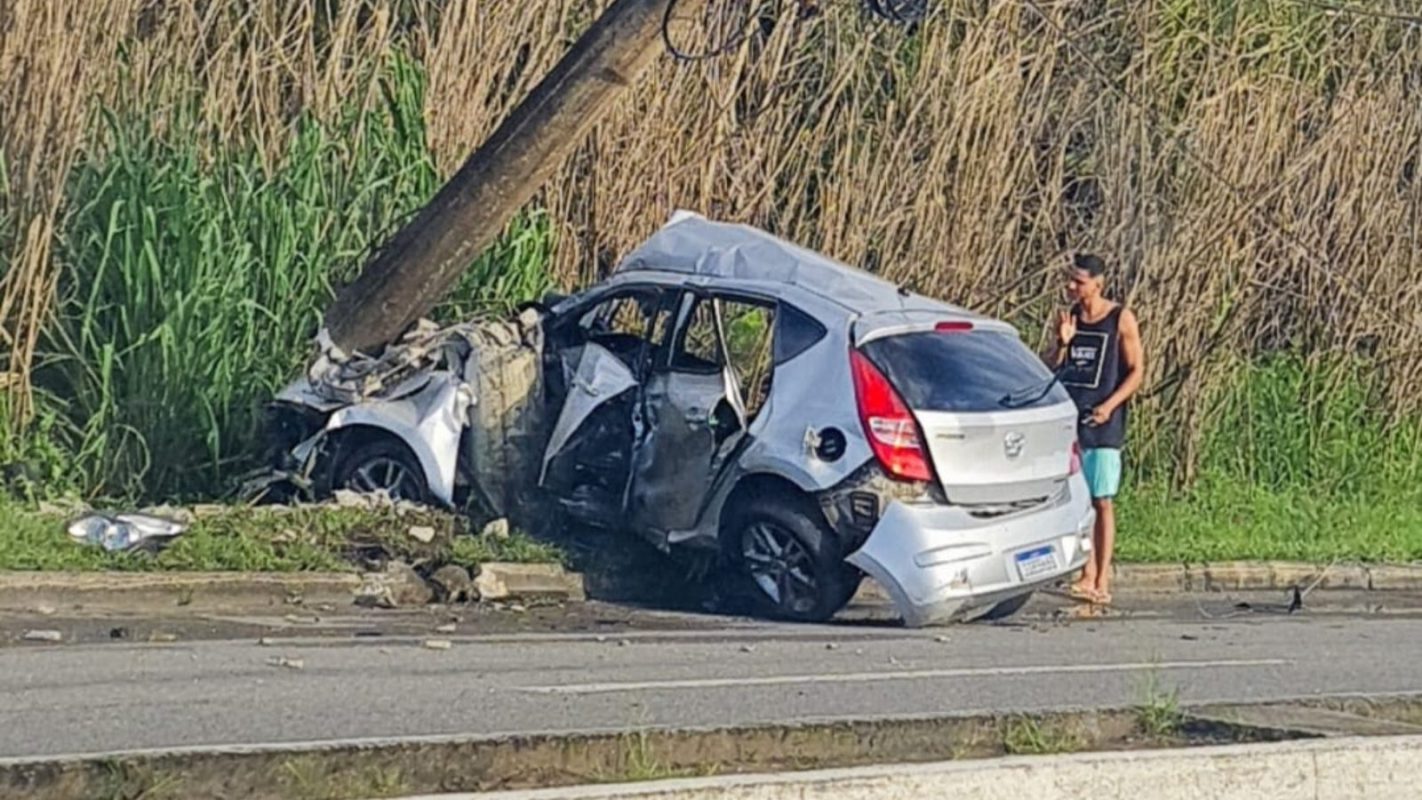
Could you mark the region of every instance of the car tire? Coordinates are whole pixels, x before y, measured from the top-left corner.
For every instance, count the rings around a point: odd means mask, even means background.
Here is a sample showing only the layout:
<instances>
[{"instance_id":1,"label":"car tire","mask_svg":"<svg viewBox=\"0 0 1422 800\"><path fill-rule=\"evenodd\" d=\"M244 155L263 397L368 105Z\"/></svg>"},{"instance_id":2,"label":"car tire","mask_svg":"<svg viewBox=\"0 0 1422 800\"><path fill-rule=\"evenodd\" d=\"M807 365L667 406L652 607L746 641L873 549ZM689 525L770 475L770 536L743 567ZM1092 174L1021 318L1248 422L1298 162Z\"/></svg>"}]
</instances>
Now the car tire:
<instances>
[{"instance_id":1,"label":"car tire","mask_svg":"<svg viewBox=\"0 0 1422 800\"><path fill-rule=\"evenodd\" d=\"M1000 602L988 608L986 612L973 621L990 622L1005 620L1020 612L1032 598L1034 592L1028 592Z\"/></svg>"},{"instance_id":2,"label":"car tire","mask_svg":"<svg viewBox=\"0 0 1422 800\"><path fill-rule=\"evenodd\" d=\"M393 439L379 438L354 444L339 455L332 473L332 489L363 493L373 493L384 488L393 499L429 505L432 500L422 465L407 445Z\"/></svg>"},{"instance_id":3,"label":"car tire","mask_svg":"<svg viewBox=\"0 0 1422 800\"><path fill-rule=\"evenodd\" d=\"M809 623L829 620L847 604L858 589L863 575L843 561L842 544L816 509L807 501L778 497L756 497L739 513L735 515L723 533L723 542L737 578L756 615L780 620Z\"/></svg>"}]
</instances>

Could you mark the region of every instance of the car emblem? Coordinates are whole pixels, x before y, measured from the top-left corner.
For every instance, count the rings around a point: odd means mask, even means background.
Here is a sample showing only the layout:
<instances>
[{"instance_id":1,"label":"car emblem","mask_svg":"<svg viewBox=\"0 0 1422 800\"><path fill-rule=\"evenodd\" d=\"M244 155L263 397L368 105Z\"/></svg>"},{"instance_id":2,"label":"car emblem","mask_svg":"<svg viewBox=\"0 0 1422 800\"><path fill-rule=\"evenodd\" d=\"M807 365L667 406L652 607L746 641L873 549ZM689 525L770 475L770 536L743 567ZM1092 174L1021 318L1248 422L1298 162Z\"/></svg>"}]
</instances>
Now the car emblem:
<instances>
[{"instance_id":1,"label":"car emblem","mask_svg":"<svg viewBox=\"0 0 1422 800\"><path fill-rule=\"evenodd\" d=\"M1018 458L1022 454L1025 443L1025 436L1017 432L1010 432L1005 437L1003 443L1005 455L1010 459Z\"/></svg>"}]
</instances>

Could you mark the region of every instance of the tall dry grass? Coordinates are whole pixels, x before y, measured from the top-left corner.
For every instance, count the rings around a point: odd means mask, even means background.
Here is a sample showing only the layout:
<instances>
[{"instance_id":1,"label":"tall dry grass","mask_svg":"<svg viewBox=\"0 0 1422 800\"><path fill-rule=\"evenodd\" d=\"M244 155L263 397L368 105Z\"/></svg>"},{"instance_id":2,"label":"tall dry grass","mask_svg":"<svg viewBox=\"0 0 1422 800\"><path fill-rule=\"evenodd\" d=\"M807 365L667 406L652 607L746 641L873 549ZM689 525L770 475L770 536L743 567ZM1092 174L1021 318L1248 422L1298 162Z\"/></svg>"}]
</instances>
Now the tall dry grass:
<instances>
[{"instance_id":1,"label":"tall dry grass","mask_svg":"<svg viewBox=\"0 0 1422 800\"><path fill-rule=\"evenodd\" d=\"M1422 55L1415 26L1379 17L1332 12L1301 0L947 0L915 34L866 21L847 3L824 3L826 15L802 21L788 2L758 4L762 32L721 58L695 65L662 62L596 131L537 202L554 228L553 272L568 284L591 280L680 206L759 224L930 293L1011 318L1035 335L1055 303L1063 249L1096 249L1118 266L1115 287L1140 313L1152 366L1138 447L1189 474L1198 461L1206 422L1238 387L1241 363L1263 352L1294 350L1312 363L1298 400L1304 408L1368 364L1366 401L1398 419L1417 413L1422 377L1422 252L1418 239ZM253 0L244 4L169 0L9 0L0 6L0 257L5 263L0 309L14 419L23 419L28 380L63 267L54 247L69 210L85 200L65 194L76 155L100 158L113 143L95 119L99 107L146 118L158 136L180 136L213 157L224 148L251 147L271 170L285 163L299 118L329 121L381 112L389 103L381 71L401 53L424 65L426 140L440 171L450 172L554 62L605 3L600 0Z\"/></svg>"}]
</instances>

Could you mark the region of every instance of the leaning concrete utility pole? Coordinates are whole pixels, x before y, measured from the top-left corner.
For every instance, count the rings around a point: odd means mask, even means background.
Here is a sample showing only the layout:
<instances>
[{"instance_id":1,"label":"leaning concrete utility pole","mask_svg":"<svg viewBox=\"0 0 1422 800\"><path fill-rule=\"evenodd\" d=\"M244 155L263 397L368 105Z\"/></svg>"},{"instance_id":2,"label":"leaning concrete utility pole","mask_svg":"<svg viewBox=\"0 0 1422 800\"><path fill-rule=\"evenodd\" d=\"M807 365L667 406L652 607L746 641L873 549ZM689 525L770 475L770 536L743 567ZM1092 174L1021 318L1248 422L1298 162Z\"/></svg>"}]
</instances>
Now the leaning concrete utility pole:
<instances>
[{"instance_id":1,"label":"leaning concrete utility pole","mask_svg":"<svg viewBox=\"0 0 1422 800\"><path fill-rule=\"evenodd\" d=\"M662 50L661 28L673 0L616 0L414 219L401 228L364 267L356 280L340 292L324 318L323 347L333 346L346 355L360 352L373 356L437 304L476 257L494 243L508 221L524 206L584 139L592 126Z\"/></svg>"}]
</instances>

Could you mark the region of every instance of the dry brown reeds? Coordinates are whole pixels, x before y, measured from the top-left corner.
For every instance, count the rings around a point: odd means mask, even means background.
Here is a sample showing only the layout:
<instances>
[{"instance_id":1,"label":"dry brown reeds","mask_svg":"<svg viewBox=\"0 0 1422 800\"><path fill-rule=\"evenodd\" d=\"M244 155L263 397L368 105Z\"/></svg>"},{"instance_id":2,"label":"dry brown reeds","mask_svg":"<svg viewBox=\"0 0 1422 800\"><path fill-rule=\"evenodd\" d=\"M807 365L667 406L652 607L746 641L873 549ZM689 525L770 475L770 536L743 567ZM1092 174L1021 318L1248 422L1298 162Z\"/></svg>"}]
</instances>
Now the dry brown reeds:
<instances>
[{"instance_id":1,"label":"dry brown reeds","mask_svg":"<svg viewBox=\"0 0 1422 800\"><path fill-rule=\"evenodd\" d=\"M846 3L803 21L789 3L759 5L757 32L730 54L698 65L663 62L591 137L541 199L557 230L555 273L568 283L590 280L679 207L756 223L927 292L1029 325L1054 305L1063 250L1097 250L1119 267L1116 288L1140 313L1152 362L1149 400L1155 446L1180 448L1189 465L1199 423L1241 361L1262 351L1297 350L1322 363L1361 353L1380 371L1388 410L1414 414L1422 388L1422 193L1417 173L1422 127L1422 55L1415 23L1336 11L1302 0L948 0L914 33L865 20ZM66 209L65 177L75 154L105 147L92 122L96 107L141 110L160 124L167 116L195 112L206 143L253 143L273 165L281 161L295 115L332 116L381 104L378 68L397 48L425 65L428 139L442 170L451 171L543 73L604 4L601 0L255 0L239 3L138 0L0 0L0 145L7 180L0 195L0 243L6 264L0 307L11 392L23 398L39 332L46 322L55 287L54 240Z\"/></svg>"}]
</instances>

